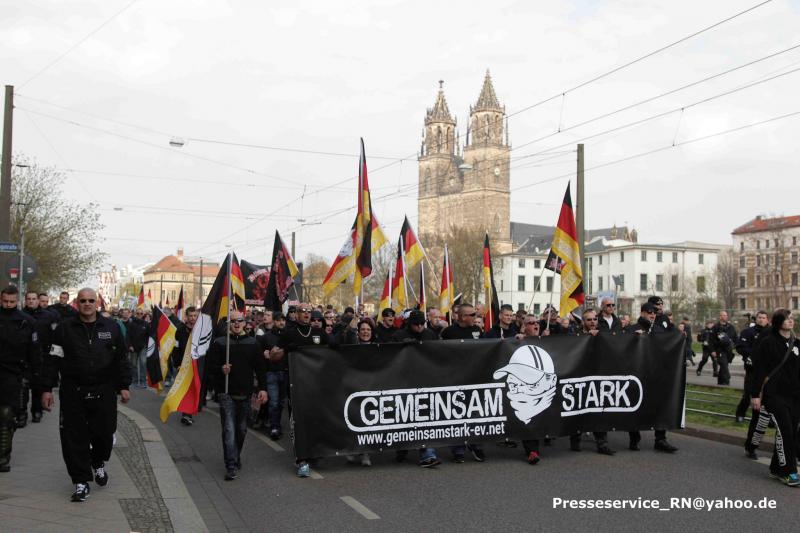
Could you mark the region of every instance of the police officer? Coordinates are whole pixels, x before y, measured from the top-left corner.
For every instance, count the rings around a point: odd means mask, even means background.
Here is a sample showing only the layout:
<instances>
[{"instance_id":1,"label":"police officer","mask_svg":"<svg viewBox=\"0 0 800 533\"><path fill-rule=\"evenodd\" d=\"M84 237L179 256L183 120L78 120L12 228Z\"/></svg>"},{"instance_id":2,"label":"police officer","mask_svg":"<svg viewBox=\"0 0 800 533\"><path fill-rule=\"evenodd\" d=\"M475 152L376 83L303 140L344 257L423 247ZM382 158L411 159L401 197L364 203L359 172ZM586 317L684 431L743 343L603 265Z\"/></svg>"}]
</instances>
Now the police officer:
<instances>
[{"instance_id":1,"label":"police officer","mask_svg":"<svg viewBox=\"0 0 800 533\"><path fill-rule=\"evenodd\" d=\"M640 311L640 316L636 323L632 324L625 328L624 332L628 334L641 335L648 335L654 333L656 329L655 321L657 317L657 310L656 306L649 302L642 304ZM655 435L654 450L673 453L679 449L666 440L666 430L660 429L656 429L654 433ZM640 447L641 435L639 431L629 432L629 449L633 451L639 451Z\"/></svg>"},{"instance_id":2,"label":"police officer","mask_svg":"<svg viewBox=\"0 0 800 533\"><path fill-rule=\"evenodd\" d=\"M51 333L58 323L59 315L55 312L41 307L37 291L28 291L25 296L25 303L24 312L34 318L37 336L42 355L49 354ZM42 391L38 383L34 385L28 373L23 380L22 400L17 418L17 427L24 427L27 422L27 408L28 396L31 395L31 419L33 423L39 423L42 418L41 396Z\"/></svg>"},{"instance_id":3,"label":"police officer","mask_svg":"<svg viewBox=\"0 0 800 533\"><path fill-rule=\"evenodd\" d=\"M42 359L35 329L35 322L30 316L17 309L19 294L15 286L4 288L0 294L0 472L10 472L10 458L13 434L15 427L15 411L19 403L23 377L28 371L34 384L38 386Z\"/></svg>"},{"instance_id":4,"label":"police officer","mask_svg":"<svg viewBox=\"0 0 800 533\"><path fill-rule=\"evenodd\" d=\"M97 294L93 289L85 288L78 292L79 316L64 319L53 332L51 351L44 364L42 405L45 410L51 410L54 404L52 390L58 383L60 374L60 432L62 452L68 472L75 486L71 501L83 503L89 495L89 481L93 480L100 486L105 486L110 478L105 470L105 463L110 457L117 420L116 395L120 393L123 404L128 402L131 373L124 337L116 320L99 315L96 308Z\"/></svg>"},{"instance_id":5,"label":"police officer","mask_svg":"<svg viewBox=\"0 0 800 533\"><path fill-rule=\"evenodd\" d=\"M657 333L668 331L673 331L675 328L674 324L664 312L663 305L664 307L663 298L656 296L652 296L648 298L648 302L654 306L656 311L656 316L652 323L652 332Z\"/></svg>"},{"instance_id":6,"label":"police officer","mask_svg":"<svg viewBox=\"0 0 800 533\"><path fill-rule=\"evenodd\" d=\"M718 365L716 357L711 357L712 349L712 340L714 321L712 318L705 321L705 328L697 334L697 340L702 346L703 355L695 374L700 377L703 368L710 357L711 359L712 363L713 377L718 377Z\"/></svg>"},{"instance_id":7,"label":"police officer","mask_svg":"<svg viewBox=\"0 0 800 533\"><path fill-rule=\"evenodd\" d=\"M742 398L736 409L736 422L741 423L751 403L751 391L753 387L754 372L753 367L753 356L755 347L758 341L768 332L769 318L766 311L761 310L756 313L755 323L742 331L736 343L736 348L743 359L745 371L744 387ZM756 449L758 445L753 443L753 436L760 417L758 412L753 411L749 426L745 447L746 457L753 459L757 459ZM761 422L768 424L768 420Z\"/></svg>"}]
</instances>

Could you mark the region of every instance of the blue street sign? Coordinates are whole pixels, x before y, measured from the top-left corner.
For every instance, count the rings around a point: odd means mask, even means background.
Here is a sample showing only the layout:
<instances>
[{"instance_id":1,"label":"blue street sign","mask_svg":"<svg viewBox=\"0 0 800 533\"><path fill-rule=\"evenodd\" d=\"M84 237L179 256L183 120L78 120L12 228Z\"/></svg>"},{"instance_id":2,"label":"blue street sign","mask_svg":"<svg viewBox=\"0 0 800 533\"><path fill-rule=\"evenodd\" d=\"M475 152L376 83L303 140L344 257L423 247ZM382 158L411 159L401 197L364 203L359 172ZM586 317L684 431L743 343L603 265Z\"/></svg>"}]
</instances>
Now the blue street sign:
<instances>
[{"instance_id":1,"label":"blue street sign","mask_svg":"<svg viewBox=\"0 0 800 533\"><path fill-rule=\"evenodd\" d=\"M0 252L8 252L17 253L19 252L19 248L18 244L5 242L6 243L0 243Z\"/></svg>"}]
</instances>

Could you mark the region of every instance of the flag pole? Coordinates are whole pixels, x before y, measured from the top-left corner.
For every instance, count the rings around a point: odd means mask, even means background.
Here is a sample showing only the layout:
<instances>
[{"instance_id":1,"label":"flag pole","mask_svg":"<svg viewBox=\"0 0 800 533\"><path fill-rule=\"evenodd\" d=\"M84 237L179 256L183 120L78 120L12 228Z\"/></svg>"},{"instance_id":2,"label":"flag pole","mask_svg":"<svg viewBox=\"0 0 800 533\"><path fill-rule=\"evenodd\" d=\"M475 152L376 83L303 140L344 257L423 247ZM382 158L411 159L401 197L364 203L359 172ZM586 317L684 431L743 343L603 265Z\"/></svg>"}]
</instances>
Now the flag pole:
<instances>
[{"instance_id":1,"label":"flag pole","mask_svg":"<svg viewBox=\"0 0 800 533\"><path fill-rule=\"evenodd\" d=\"M420 263L421 275L421 279L420 296L418 299L422 312L426 312L425 308L427 304L425 300L425 275L424 262Z\"/></svg>"},{"instance_id":2,"label":"flag pole","mask_svg":"<svg viewBox=\"0 0 800 533\"><path fill-rule=\"evenodd\" d=\"M445 275L447 276L448 288L448 295L447 293L449 310L448 315L448 321L450 325L452 325L453 315L454 291L452 280L452 276L449 258L449 253L448 248L445 242Z\"/></svg>"},{"instance_id":3,"label":"flag pole","mask_svg":"<svg viewBox=\"0 0 800 533\"><path fill-rule=\"evenodd\" d=\"M399 244L400 248L399 251L401 259L401 263L403 271L404 285L406 297L406 306L409 307L409 288L408 277L405 260L405 245L403 236L401 235ZM413 288L413 284L411 284L411 293L415 299L417 298L416 293Z\"/></svg>"},{"instance_id":4,"label":"flag pole","mask_svg":"<svg viewBox=\"0 0 800 533\"><path fill-rule=\"evenodd\" d=\"M232 292L231 274L232 270L232 251L228 253L227 285L228 300L227 319L226 346L226 365L229 365L230 355L230 330L231 322ZM229 373L225 373L225 394L228 394L229 384Z\"/></svg>"},{"instance_id":5,"label":"flag pole","mask_svg":"<svg viewBox=\"0 0 800 533\"><path fill-rule=\"evenodd\" d=\"M549 332L550 326L550 318L552 314L553 310L553 304L554 286L554 282L553 282L551 291L550 292L550 301L549 306L548 317L545 330ZM553 277L554 280L555 275L555 271Z\"/></svg>"},{"instance_id":6,"label":"flag pole","mask_svg":"<svg viewBox=\"0 0 800 533\"><path fill-rule=\"evenodd\" d=\"M391 260L389 264L388 284L389 308L393 309L393 293L392 289L393 281L393 266Z\"/></svg>"},{"instance_id":7,"label":"flag pole","mask_svg":"<svg viewBox=\"0 0 800 533\"><path fill-rule=\"evenodd\" d=\"M534 304L535 297L539 290L541 286L542 279L544 278L544 273L545 267L543 266L541 270L538 282L534 288L533 294L530 301L528 308L528 313L532 312ZM546 257L543 263L546 266Z\"/></svg>"}]
</instances>

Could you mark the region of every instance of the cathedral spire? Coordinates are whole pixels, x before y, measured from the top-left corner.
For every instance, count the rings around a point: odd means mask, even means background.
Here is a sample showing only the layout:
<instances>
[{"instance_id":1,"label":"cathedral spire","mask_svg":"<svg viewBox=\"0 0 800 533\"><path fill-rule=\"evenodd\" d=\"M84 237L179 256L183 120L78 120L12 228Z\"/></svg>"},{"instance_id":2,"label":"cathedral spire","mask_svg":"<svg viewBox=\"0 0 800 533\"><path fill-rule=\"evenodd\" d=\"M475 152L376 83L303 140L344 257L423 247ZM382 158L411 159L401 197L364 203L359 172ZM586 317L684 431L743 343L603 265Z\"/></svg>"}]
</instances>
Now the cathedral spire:
<instances>
[{"instance_id":1,"label":"cathedral spire","mask_svg":"<svg viewBox=\"0 0 800 533\"><path fill-rule=\"evenodd\" d=\"M440 122L455 123L450 113L443 91L443 80L439 80L439 89L436 101L433 107L427 110L426 120L426 124L433 122Z\"/></svg>"},{"instance_id":2,"label":"cathedral spire","mask_svg":"<svg viewBox=\"0 0 800 533\"><path fill-rule=\"evenodd\" d=\"M489 69L487 69L482 89L477 102L473 109L474 111L485 110L493 110L504 111L504 108L499 103L494 90Z\"/></svg>"}]
</instances>

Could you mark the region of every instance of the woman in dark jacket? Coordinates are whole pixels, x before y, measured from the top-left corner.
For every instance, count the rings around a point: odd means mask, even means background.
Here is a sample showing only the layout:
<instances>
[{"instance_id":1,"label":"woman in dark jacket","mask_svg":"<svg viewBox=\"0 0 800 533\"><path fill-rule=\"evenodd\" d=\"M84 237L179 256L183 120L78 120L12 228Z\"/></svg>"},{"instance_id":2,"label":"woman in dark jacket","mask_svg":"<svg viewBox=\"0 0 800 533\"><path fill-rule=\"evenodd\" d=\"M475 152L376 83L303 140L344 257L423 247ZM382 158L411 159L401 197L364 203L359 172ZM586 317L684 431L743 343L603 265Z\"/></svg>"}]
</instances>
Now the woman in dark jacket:
<instances>
[{"instance_id":1,"label":"woman in dark jacket","mask_svg":"<svg viewBox=\"0 0 800 533\"><path fill-rule=\"evenodd\" d=\"M368 319L362 319L358 321L355 331L350 325L340 333L340 338L344 341L342 344L375 344L375 335L373 323ZM357 457L354 455L347 455L347 461L352 464L357 464L360 456L360 464L363 466L371 466L371 462L369 454L364 453ZM353 321L357 320L354 317Z\"/></svg>"}]
</instances>

